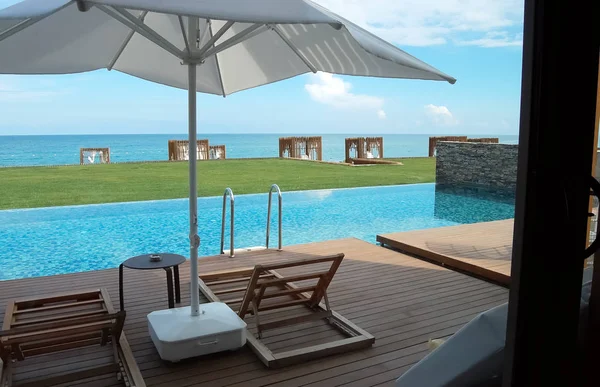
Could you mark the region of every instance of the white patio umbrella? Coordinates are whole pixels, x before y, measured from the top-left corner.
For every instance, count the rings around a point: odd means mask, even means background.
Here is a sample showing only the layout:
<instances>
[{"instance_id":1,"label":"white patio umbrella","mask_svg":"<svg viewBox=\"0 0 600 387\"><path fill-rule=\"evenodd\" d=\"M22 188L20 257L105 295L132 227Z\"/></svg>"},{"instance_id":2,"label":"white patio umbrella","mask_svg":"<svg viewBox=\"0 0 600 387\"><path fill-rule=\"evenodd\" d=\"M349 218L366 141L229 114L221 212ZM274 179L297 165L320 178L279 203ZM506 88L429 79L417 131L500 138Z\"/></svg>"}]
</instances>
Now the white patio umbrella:
<instances>
[{"instance_id":1,"label":"white patio umbrella","mask_svg":"<svg viewBox=\"0 0 600 387\"><path fill-rule=\"evenodd\" d=\"M189 100L189 141L191 148L196 142L196 92L225 95L310 72L322 71L336 74L448 81L454 83L454 79L339 16L308 0L34 0L26 0L0 12L0 74L58 74L75 73L101 69L116 70L154 82L188 90ZM191 316L199 316L198 270L197 199L196 158L189 157L190 262L191 266Z\"/></svg>"}]
</instances>

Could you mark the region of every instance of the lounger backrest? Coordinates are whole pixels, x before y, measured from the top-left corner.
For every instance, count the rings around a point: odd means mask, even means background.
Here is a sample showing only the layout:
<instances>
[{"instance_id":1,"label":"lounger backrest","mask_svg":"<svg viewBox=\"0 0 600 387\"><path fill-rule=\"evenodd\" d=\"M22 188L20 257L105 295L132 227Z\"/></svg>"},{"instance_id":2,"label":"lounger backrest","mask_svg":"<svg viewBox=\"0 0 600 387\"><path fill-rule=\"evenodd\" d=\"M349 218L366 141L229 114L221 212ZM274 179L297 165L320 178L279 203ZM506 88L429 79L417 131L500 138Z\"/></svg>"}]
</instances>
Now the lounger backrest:
<instances>
[{"instance_id":1,"label":"lounger backrest","mask_svg":"<svg viewBox=\"0 0 600 387\"><path fill-rule=\"evenodd\" d=\"M252 272L249 282L238 313L242 319L249 311L250 302L255 302L254 307L259 308L261 300L286 296L293 296L302 293L313 292L308 301L304 298L290 301L275 303L261 309L275 309L287 307L303 303L314 306L320 303L328 287L343 259L345 254L341 254L311 258L275 264L261 265L256 265ZM301 268L301 273L290 275L281 275L277 270L290 268ZM299 287L293 283L311 279L319 279L315 285ZM275 278L260 278L267 273L275 274ZM327 268L323 270L323 264L330 263Z\"/></svg>"}]
</instances>

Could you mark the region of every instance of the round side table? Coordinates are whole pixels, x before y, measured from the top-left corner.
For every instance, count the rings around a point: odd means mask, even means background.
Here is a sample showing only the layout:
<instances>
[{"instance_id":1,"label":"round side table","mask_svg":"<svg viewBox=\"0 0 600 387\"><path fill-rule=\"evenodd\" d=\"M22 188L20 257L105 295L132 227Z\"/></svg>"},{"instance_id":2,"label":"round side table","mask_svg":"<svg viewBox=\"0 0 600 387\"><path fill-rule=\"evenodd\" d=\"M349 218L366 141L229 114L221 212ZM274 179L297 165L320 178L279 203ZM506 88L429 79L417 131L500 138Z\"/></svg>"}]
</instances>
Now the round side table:
<instances>
[{"instance_id":1,"label":"round side table","mask_svg":"<svg viewBox=\"0 0 600 387\"><path fill-rule=\"evenodd\" d=\"M175 303L173 293L173 287L175 287L175 298L177 303L181 302L179 271L178 266L185 262L186 258L180 255L167 253L162 253L158 254L148 254L132 257L123 262L119 267L119 287L120 309L124 311L123 282L123 268L126 267L130 269L143 270L164 269L166 272L167 281L168 303L169 308L175 308ZM161 261L151 261L151 256L160 255ZM175 275L175 280L173 286L173 271Z\"/></svg>"}]
</instances>

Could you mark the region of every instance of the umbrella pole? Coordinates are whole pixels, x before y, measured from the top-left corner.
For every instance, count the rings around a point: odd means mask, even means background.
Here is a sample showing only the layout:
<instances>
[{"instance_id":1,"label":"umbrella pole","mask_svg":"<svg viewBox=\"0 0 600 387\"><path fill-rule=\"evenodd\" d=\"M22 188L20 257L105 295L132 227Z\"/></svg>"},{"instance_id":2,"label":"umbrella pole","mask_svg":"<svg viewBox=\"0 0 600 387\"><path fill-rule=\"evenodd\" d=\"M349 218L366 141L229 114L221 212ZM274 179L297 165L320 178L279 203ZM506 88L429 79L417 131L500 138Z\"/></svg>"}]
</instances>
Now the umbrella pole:
<instances>
[{"instance_id":1,"label":"umbrella pole","mask_svg":"<svg viewBox=\"0 0 600 387\"><path fill-rule=\"evenodd\" d=\"M188 118L189 122L188 132L189 144L189 190L190 242L190 247L191 287L190 291L191 297L191 316L199 316L198 265L198 251L200 244L200 239L198 235L197 210L197 137L196 128L197 124L196 109L196 73L197 69L195 63L188 63L188 102L189 114Z\"/></svg>"}]
</instances>

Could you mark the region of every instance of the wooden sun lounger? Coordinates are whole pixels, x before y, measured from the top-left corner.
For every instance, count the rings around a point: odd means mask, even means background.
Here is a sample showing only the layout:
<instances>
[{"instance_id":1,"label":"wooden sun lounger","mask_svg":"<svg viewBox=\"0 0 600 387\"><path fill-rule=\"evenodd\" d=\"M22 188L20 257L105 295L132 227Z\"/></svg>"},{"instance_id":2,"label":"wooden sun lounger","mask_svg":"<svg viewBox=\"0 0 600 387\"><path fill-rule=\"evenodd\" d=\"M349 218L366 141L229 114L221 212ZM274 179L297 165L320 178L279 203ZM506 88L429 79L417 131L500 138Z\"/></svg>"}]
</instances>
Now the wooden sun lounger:
<instances>
[{"instance_id":1,"label":"wooden sun lounger","mask_svg":"<svg viewBox=\"0 0 600 387\"><path fill-rule=\"evenodd\" d=\"M279 367L324 356L370 346L375 342L374 337L337 313L330 308L327 290L345 254L331 255L282 263L256 266L254 268L205 274L200 276L199 290L212 302L225 302L242 318L251 313L254 317L258 333L256 338L249 330L247 334L247 343L267 367ZM260 340L264 331L271 329L323 319L348 337L344 339L280 353L273 353ZM299 305L305 306L309 313L303 315L272 320L265 323L261 321L260 312L286 309ZM221 301L219 296L230 295L237 292L245 292L243 297ZM276 270L296 268L301 272L293 275L283 275ZM315 283L307 285L303 283L310 280ZM303 282L300 286L294 282Z\"/></svg>"},{"instance_id":2,"label":"wooden sun lounger","mask_svg":"<svg viewBox=\"0 0 600 387\"><path fill-rule=\"evenodd\" d=\"M0 355L5 367L0 378L0 387L13 385L34 386L49 386L77 381L87 378L112 373L128 387L146 387L123 331L125 311L115 312L106 288L86 291L81 291L18 299L8 303L0 336ZM51 374L50 376L24 380L20 382L12 380L13 361L22 361L30 357L91 346L104 346L108 344L112 346L113 361L107 364Z\"/></svg>"}]
</instances>

